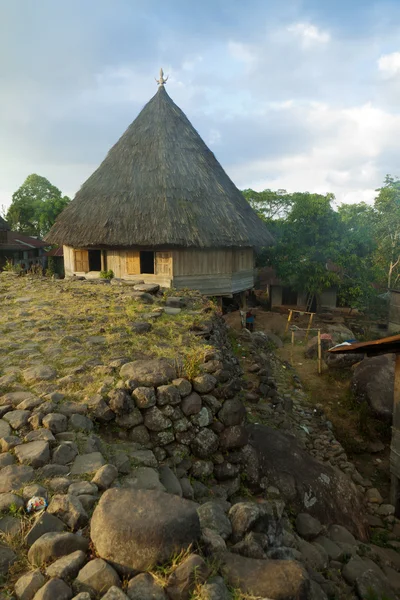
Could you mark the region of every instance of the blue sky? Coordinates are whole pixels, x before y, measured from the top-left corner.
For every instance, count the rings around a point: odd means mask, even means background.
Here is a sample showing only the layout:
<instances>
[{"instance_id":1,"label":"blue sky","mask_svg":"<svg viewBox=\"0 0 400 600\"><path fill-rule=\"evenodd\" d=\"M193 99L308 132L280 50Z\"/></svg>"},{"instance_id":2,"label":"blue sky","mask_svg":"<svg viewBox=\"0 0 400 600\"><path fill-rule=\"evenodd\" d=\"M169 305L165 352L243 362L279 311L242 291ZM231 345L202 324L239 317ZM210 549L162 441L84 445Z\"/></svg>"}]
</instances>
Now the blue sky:
<instances>
[{"instance_id":1,"label":"blue sky","mask_svg":"<svg viewBox=\"0 0 400 600\"><path fill-rule=\"evenodd\" d=\"M386 173L399 175L400 105L400 2L302 0L204 0L198 3L191 0L68 0L0 0L0 205L8 206L12 194L30 173L38 172L72 197L156 90L155 78L161 65L169 76L167 91L183 110L239 188L284 188L290 191L335 192L338 202L372 201Z\"/></svg>"}]
</instances>

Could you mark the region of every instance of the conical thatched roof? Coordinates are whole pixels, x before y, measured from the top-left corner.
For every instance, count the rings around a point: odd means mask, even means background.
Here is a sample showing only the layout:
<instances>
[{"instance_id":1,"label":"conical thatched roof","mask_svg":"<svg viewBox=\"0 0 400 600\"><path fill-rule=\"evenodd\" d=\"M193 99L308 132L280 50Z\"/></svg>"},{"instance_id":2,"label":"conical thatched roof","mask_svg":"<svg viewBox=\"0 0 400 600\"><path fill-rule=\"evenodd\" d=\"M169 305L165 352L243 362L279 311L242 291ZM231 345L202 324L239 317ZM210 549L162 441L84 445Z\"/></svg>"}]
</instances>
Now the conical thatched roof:
<instances>
[{"instance_id":1,"label":"conical thatched roof","mask_svg":"<svg viewBox=\"0 0 400 600\"><path fill-rule=\"evenodd\" d=\"M10 228L7 222L0 216L0 231L10 231Z\"/></svg>"},{"instance_id":2,"label":"conical thatched roof","mask_svg":"<svg viewBox=\"0 0 400 600\"><path fill-rule=\"evenodd\" d=\"M100 246L124 247L135 246L160 247L197 247L262 246L273 243L273 239L264 225L235 186L184 114L174 103L161 85L156 93L108 154L100 166L83 185L73 200L62 213L47 236L45 241L77 247Z\"/></svg>"}]
</instances>

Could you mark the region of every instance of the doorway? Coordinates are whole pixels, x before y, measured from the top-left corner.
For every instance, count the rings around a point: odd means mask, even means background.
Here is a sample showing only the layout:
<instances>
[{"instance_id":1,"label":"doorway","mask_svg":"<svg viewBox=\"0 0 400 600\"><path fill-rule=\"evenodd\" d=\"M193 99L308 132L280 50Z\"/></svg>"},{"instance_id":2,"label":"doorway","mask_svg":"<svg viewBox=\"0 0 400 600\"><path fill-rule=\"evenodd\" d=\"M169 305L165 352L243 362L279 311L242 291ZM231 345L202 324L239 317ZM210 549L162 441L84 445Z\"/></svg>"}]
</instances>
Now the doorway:
<instances>
[{"instance_id":1,"label":"doorway","mask_svg":"<svg viewBox=\"0 0 400 600\"><path fill-rule=\"evenodd\" d=\"M90 250L88 251L89 261L89 271L101 271L101 251L99 250Z\"/></svg>"},{"instance_id":2,"label":"doorway","mask_svg":"<svg viewBox=\"0 0 400 600\"><path fill-rule=\"evenodd\" d=\"M140 273L143 274L153 274L155 273L154 264L155 253L152 251L141 251L140 254Z\"/></svg>"}]
</instances>

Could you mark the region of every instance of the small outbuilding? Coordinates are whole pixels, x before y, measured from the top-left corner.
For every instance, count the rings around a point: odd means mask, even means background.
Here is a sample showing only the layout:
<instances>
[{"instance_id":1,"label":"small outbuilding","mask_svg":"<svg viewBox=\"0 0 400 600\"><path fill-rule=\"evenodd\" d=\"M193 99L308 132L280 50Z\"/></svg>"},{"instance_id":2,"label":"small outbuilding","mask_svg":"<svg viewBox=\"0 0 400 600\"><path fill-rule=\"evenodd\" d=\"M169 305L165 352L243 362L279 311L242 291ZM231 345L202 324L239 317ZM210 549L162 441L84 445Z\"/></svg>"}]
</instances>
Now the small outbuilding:
<instances>
[{"instance_id":1,"label":"small outbuilding","mask_svg":"<svg viewBox=\"0 0 400 600\"><path fill-rule=\"evenodd\" d=\"M100 166L83 185L73 200L61 213L45 240L63 246L65 276L82 275L98 278L101 271L113 270L114 277L160 284L165 287L198 289L206 295L227 296L250 289L254 284L254 248L271 245L273 240L264 223L253 210L184 114L167 94L164 85L166 81L161 71L158 91L110 151Z\"/></svg>"},{"instance_id":2,"label":"small outbuilding","mask_svg":"<svg viewBox=\"0 0 400 600\"><path fill-rule=\"evenodd\" d=\"M42 269L45 265L45 248L48 244L39 239L16 232L12 232L7 222L0 216L0 270L5 266L7 262L13 265L21 267L24 271L28 271L33 266L39 265Z\"/></svg>"}]
</instances>

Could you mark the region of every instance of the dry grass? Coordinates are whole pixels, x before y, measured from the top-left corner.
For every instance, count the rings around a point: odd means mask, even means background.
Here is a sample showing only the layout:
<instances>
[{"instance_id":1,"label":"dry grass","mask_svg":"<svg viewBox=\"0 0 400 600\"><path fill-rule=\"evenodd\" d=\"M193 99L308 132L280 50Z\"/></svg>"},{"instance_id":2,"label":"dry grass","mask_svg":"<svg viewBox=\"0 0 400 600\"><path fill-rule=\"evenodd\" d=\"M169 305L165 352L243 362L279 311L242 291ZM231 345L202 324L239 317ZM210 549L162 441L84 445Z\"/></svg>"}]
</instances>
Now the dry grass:
<instances>
[{"instance_id":1,"label":"dry grass","mask_svg":"<svg viewBox=\"0 0 400 600\"><path fill-rule=\"evenodd\" d=\"M16 555L16 561L11 566L3 580L0 579L0 588L2 592L12 594L15 583L21 576L31 570L31 566L28 561L27 557L28 547L25 542L25 537L32 526L32 520L24 514L20 518L20 528L18 532L14 533L0 533L0 543L7 545Z\"/></svg>"}]
</instances>

